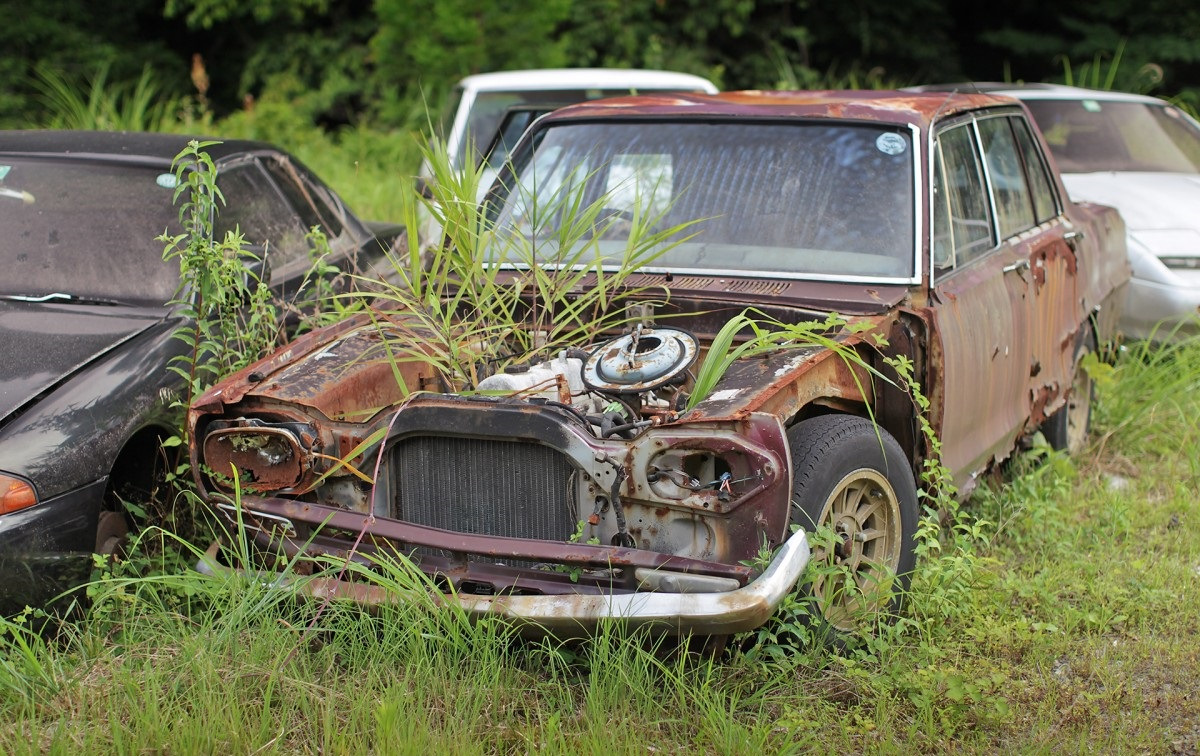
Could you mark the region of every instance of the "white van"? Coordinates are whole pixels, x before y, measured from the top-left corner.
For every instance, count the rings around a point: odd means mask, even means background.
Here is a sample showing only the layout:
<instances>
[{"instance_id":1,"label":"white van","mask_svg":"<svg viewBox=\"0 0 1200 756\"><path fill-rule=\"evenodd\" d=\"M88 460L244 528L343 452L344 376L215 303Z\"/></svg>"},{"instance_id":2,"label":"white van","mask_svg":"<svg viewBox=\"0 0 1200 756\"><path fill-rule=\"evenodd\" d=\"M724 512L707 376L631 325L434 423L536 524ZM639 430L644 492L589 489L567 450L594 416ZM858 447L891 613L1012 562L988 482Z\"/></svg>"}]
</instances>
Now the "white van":
<instances>
[{"instance_id":1,"label":"white van","mask_svg":"<svg viewBox=\"0 0 1200 756\"><path fill-rule=\"evenodd\" d=\"M457 171L469 163L477 165L486 158L488 162L479 187L480 195L486 193L497 168L528 125L540 115L570 104L609 97L660 92L695 92L715 94L718 90L710 80L694 75L664 71L632 69L573 68L525 70L486 73L465 77L457 85L445 108L439 124L440 136L445 138L452 166ZM428 164L422 166L421 177L427 180L432 177Z\"/></svg>"}]
</instances>

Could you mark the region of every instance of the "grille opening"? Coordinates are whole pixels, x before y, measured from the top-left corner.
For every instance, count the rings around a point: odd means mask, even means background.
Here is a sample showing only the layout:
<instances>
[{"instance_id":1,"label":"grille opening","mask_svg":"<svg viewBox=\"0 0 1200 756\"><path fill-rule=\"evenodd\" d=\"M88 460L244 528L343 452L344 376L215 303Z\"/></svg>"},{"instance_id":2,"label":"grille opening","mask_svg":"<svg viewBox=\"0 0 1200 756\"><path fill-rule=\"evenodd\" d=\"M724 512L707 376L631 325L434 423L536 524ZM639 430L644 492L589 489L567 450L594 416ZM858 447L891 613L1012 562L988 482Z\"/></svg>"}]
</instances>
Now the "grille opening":
<instances>
[{"instance_id":1,"label":"grille opening","mask_svg":"<svg viewBox=\"0 0 1200 756\"><path fill-rule=\"evenodd\" d=\"M392 517L410 522L462 533L563 541L569 539L579 518L576 497L576 470L569 458L552 448L531 442L438 436L419 436L402 439L391 448L389 461L393 484Z\"/></svg>"},{"instance_id":2,"label":"grille opening","mask_svg":"<svg viewBox=\"0 0 1200 756\"><path fill-rule=\"evenodd\" d=\"M462 581L459 586L458 590L460 594L479 595L496 595L495 587L491 584L478 581Z\"/></svg>"}]
</instances>

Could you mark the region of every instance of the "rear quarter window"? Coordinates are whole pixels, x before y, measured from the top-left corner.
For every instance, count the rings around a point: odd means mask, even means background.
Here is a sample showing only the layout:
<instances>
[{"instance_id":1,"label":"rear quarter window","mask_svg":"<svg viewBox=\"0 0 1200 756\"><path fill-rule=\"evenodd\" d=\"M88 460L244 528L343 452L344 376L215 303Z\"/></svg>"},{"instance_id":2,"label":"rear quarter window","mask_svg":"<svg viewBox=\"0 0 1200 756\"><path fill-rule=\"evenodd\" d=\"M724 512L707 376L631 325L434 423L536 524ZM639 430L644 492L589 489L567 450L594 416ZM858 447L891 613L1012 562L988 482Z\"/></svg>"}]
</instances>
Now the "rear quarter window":
<instances>
[{"instance_id":1,"label":"rear quarter window","mask_svg":"<svg viewBox=\"0 0 1200 756\"><path fill-rule=\"evenodd\" d=\"M994 199L1001 238L1011 237L1036 225L1032 196L1025 176L1019 151L1008 118L991 117L977 121Z\"/></svg>"}]
</instances>

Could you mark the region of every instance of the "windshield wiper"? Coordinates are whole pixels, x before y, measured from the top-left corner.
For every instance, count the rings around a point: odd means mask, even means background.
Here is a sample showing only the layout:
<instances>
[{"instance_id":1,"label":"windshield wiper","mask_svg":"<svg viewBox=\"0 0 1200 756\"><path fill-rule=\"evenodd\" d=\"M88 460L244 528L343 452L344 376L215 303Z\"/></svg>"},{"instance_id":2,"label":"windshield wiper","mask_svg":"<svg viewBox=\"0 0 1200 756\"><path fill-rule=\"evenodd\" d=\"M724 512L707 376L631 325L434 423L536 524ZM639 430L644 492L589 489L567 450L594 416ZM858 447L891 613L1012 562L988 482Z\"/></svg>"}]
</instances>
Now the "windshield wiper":
<instances>
[{"instance_id":1,"label":"windshield wiper","mask_svg":"<svg viewBox=\"0 0 1200 756\"><path fill-rule=\"evenodd\" d=\"M85 297L59 292L55 292L39 296L6 294L0 295L0 299L8 301L16 301L36 303L57 302L76 304L94 305L120 306L126 304L118 300L90 297Z\"/></svg>"}]
</instances>

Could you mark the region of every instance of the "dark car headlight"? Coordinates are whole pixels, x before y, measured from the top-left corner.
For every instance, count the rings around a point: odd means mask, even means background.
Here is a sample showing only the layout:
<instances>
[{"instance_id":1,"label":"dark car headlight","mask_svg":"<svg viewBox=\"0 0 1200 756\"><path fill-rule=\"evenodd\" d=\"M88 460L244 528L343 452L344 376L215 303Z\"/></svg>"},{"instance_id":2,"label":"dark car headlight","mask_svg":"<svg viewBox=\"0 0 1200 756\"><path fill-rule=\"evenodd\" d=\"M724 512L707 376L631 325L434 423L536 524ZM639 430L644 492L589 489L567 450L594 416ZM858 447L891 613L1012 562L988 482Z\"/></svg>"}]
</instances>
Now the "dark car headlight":
<instances>
[{"instance_id":1,"label":"dark car headlight","mask_svg":"<svg viewBox=\"0 0 1200 756\"><path fill-rule=\"evenodd\" d=\"M201 462L213 473L213 483L227 490L232 490L233 467L237 469L240 483L245 488L262 492L289 489L299 485L312 466L312 456L291 427L260 425L241 425L213 430L204 437Z\"/></svg>"}]
</instances>

